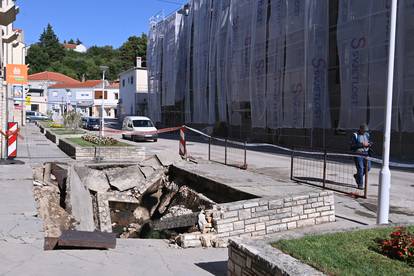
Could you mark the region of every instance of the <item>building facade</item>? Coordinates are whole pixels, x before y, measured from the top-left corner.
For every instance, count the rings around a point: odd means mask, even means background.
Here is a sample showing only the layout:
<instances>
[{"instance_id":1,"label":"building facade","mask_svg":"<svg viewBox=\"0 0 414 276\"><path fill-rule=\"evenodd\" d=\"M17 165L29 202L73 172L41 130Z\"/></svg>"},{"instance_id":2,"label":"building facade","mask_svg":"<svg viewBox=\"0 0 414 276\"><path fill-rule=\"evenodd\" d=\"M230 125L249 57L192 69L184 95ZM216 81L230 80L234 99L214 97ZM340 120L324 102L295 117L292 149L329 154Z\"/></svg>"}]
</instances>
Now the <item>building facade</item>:
<instances>
[{"instance_id":1,"label":"building facade","mask_svg":"<svg viewBox=\"0 0 414 276\"><path fill-rule=\"evenodd\" d=\"M17 121L21 124L24 124L24 111L18 108L15 109L15 102L13 101L13 97L10 97L14 91L20 90L20 93L23 93L25 87L21 86L15 89L14 89L13 85L6 83L6 66L9 64L25 64L25 49L23 32L22 30L14 29L13 24L19 11L19 9L14 0L0 0L0 125L0 130L6 130L8 121ZM0 134L1 154L1 158L7 158L7 142L4 136ZM21 103L16 103L16 107L21 107Z\"/></svg>"},{"instance_id":2,"label":"building facade","mask_svg":"<svg viewBox=\"0 0 414 276\"><path fill-rule=\"evenodd\" d=\"M66 83L53 85L48 88L48 111L58 115L61 115L70 110L75 110L79 112L84 116L91 117L101 117L101 113L102 103L104 106L104 118L117 118L117 112L119 96L119 87L118 83L110 83L106 81L104 93L102 93L102 80L87 80L89 81L68 84Z\"/></svg>"},{"instance_id":3,"label":"building facade","mask_svg":"<svg viewBox=\"0 0 414 276\"><path fill-rule=\"evenodd\" d=\"M148 77L146 68L141 67L141 63L140 58L137 62L137 66L121 73L120 72L119 79L120 80L119 87L120 91L119 110L119 119L122 120L126 116L138 115L141 116L148 116Z\"/></svg>"},{"instance_id":4,"label":"building facade","mask_svg":"<svg viewBox=\"0 0 414 276\"><path fill-rule=\"evenodd\" d=\"M149 88L149 112L154 121L166 125L191 124L201 126L214 126L217 134L243 140L260 141L298 147L308 147L339 151L349 151L350 134L362 123L369 123L375 143L374 149L377 154L381 153L382 135L386 88L390 21L390 0L366 0L362 1L340 0L229 0L223 1L193 0L187 6L188 12L182 10L150 26L148 54ZM414 4L412 0L400 0L398 10L398 26L393 114L392 157L412 159L414 154L414 41L411 34L414 30Z\"/></svg>"},{"instance_id":5,"label":"building facade","mask_svg":"<svg viewBox=\"0 0 414 276\"><path fill-rule=\"evenodd\" d=\"M62 85L78 84L81 82L77 80L60 73L54 72L45 71L45 72L36 73L28 76L29 81L28 88L26 95L30 97L30 101L26 105L26 110L37 111L46 114L48 110L48 91L49 87L57 84Z\"/></svg>"}]
</instances>

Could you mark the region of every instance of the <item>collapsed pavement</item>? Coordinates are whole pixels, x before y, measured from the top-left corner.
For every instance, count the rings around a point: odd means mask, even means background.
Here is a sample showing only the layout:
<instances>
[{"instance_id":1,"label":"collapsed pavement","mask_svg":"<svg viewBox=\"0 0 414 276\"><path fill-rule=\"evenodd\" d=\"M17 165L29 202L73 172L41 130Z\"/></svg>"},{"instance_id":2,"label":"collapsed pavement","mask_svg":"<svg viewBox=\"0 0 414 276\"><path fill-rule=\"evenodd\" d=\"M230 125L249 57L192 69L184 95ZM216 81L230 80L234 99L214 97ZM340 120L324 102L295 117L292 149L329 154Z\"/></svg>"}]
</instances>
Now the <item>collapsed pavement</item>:
<instances>
[{"instance_id":1,"label":"collapsed pavement","mask_svg":"<svg viewBox=\"0 0 414 276\"><path fill-rule=\"evenodd\" d=\"M276 232L335 220L333 196L331 192L314 191L308 194L288 195L281 197L258 196L191 172L173 164L163 164L156 155L139 163L133 162L111 163L91 163L59 164L53 163L45 164L42 169L42 189L48 190L54 184L55 203L59 201L59 205L55 207L64 215L65 220L59 221L49 214L43 215L45 222L54 225L61 230L73 229L78 231L112 233L119 238L161 238L183 247L221 247L225 246L229 237L238 236L262 236ZM58 234L45 231L46 236Z\"/></svg>"}]
</instances>

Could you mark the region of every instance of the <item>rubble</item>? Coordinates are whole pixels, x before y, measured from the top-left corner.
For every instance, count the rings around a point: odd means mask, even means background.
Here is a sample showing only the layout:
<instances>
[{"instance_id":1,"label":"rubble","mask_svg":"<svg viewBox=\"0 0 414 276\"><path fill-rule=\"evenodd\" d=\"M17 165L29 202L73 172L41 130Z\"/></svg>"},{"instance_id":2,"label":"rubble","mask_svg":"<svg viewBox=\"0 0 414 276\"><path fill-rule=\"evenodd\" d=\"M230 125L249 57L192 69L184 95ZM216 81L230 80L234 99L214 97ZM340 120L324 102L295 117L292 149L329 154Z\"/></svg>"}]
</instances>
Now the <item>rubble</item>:
<instances>
[{"instance_id":1,"label":"rubble","mask_svg":"<svg viewBox=\"0 0 414 276\"><path fill-rule=\"evenodd\" d=\"M52 164L33 171L36 183L45 184L45 172L49 175L48 182L56 184L54 192L62 192L61 196L56 204L67 214L66 218L76 219L76 223L69 226L67 221L64 228L52 229L45 246L52 248L59 242L56 238L61 235L62 231L69 230L92 232L96 230L112 232L119 238L165 238L184 247L213 246L214 232L211 221L211 215L216 203L183 183L178 184L168 175L169 169L163 166L159 159L155 156L137 164L99 163L101 164L79 163L72 166L56 166ZM195 240L181 234L184 233L200 233ZM37 189L44 189L42 185Z\"/></svg>"},{"instance_id":2,"label":"rubble","mask_svg":"<svg viewBox=\"0 0 414 276\"><path fill-rule=\"evenodd\" d=\"M83 166L75 166L75 170L84 185L90 190L96 192L102 193L106 192L110 190L110 186L107 177L103 171L93 169Z\"/></svg>"},{"instance_id":3,"label":"rubble","mask_svg":"<svg viewBox=\"0 0 414 276\"><path fill-rule=\"evenodd\" d=\"M109 185L113 187L122 192L133 188L139 185L145 181L145 175L140 171L140 166L136 165L137 166L130 166L123 168L115 168L109 169L104 172L109 182Z\"/></svg>"}]
</instances>

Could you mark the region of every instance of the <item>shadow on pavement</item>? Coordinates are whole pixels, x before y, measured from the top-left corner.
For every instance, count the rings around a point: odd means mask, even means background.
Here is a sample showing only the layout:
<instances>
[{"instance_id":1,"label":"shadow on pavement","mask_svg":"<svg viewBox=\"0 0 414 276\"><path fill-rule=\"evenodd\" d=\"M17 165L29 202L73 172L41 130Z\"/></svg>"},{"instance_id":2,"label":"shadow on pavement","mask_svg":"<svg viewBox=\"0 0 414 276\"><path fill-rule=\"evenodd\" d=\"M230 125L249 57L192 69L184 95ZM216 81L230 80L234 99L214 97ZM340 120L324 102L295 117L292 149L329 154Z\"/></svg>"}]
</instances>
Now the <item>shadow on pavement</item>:
<instances>
[{"instance_id":1,"label":"shadow on pavement","mask_svg":"<svg viewBox=\"0 0 414 276\"><path fill-rule=\"evenodd\" d=\"M195 265L212 274L217 276L220 275L227 275L227 261L218 261L216 262L197 263L195 263Z\"/></svg>"}]
</instances>

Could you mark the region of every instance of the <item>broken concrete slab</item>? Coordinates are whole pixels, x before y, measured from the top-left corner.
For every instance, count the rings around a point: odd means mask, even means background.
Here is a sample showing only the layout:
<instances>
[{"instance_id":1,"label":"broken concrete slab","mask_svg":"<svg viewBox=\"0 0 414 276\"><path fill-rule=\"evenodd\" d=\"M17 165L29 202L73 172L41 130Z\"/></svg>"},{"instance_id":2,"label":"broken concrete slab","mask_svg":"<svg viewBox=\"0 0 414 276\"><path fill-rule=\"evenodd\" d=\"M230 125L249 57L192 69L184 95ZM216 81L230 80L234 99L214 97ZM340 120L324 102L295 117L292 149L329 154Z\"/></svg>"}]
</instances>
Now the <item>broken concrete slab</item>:
<instances>
[{"instance_id":1,"label":"broken concrete slab","mask_svg":"<svg viewBox=\"0 0 414 276\"><path fill-rule=\"evenodd\" d=\"M140 166L145 167L151 167L156 170L162 168L163 166L163 165L157 156L158 155L155 155L148 158L140 163Z\"/></svg>"},{"instance_id":2,"label":"broken concrete slab","mask_svg":"<svg viewBox=\"0 0 414 276\"><path fill-rule=\"evenodd\" d=\"M57 245L58 247L69 248L74 248L97 249L114 249L116 246L116 234L112 233L100 232L96 231L92 232L84 231L77 231L70 230L66 231L63 231L62 235L59 238Z\"/></svg>"},{"instance_id":3,"label":"broken concrete slab","mask_svg":"<svg viewBox=\"0 0 414 276\"><path fill-rule=\"evenodd\" d=\"M136 165L137 166L131 166L123 168L116 168L110 169L105 171L107 177L110 185L114 187L121 192L131 189L145 181L145 175L141 172L140 167Z\"/></svg>"},{"instance_id":4,"label":"broken concrete slab","mask_svg":"<svg viewBox=\"0 0 414 276\"><path fill-rule=\"evenodd\" d=\"M155 172L155 173L151 175L151 177L146 180L142 182L135 188L139 195L150 194L157 192L160 187L162 186L165 175L164 169L160 169Z\"/></svg>"},{"instance_id":5,"label":"broken concrete slab","mask_svg":"<svg viewBox=\"0 0 414 276\"><path fill-rule=\"evenodd\" d=\"M154 230L162 230L179 228L186 227L190 227L196 225L198 221L198 214L196 213L190 213L192 214L187 214L175 217L162 218L162 219L155 221L151 222L151 225Z\"/></svg>"},{"instance_id":6,"label":"broken concrete slab","mask_svg":"<svg viewBox=\"0 0 414 276\"><path fill-rule=\"evenodd\" d=\"M107 192L110 188L110 186L107 178L104 172L99 170L92 169L85 166L75 166L74 168L79 177L83 184L84 185L90 190L96 192L102 193Z\"/></svg>"},{"instance_id":7,"label":"broken concrete slab","mask_svg":"<svg viewBox=\"0 0 414 276\"><path fill-rule=\"evenodd\" d=\"M208 209L213 208L211 207L215 205L215 202L211 200L202 194L197 192L190 188L186 186L181 186L176 197L174 199L173 203L174 205L181 204L194 211L198 211L202 209Z\"/></svg>"},{"instance_id":8,"label":"broken concrete slab","mask_svg":"<svg viewBox=\"0 0 414 276\"><path fill-rule=\"evenodd\" d=\"M95 231L95 225L93 217L93 213L92 198L89 191L82 182L78 174L75 170L74 166L71 166L68 173L67 185L66 196L65 202L67 211L70 212L79 223L76 227L77 230L84 231Z\"/></svg>"},{"instance_id":9,"label":"broken concrete slab","mask_svg":"<svg viewBox=\"0 0 414 276\"><path fill-rule=\"evenodd\" d=\"M175 183L171 183L166 187L164 188L168 189L168 193L164 193L160 200L160 203L158 207L158 211L161 215L165 213L168 207L171 203L173 199L178 192L179 188Z\"/></svg>"},{"instance_id":10,"label":"broken concrete slab","mask_svg":"<svg viewBox=\"0 0 414 276\"><path fill-rule=\"evenodd\" d=\"M156 170L152 167L148 166L145 167L143 166L140 167L142 173L144 174L145 178L149 178L155 171Z\"/></svg>"}]
</instances>

